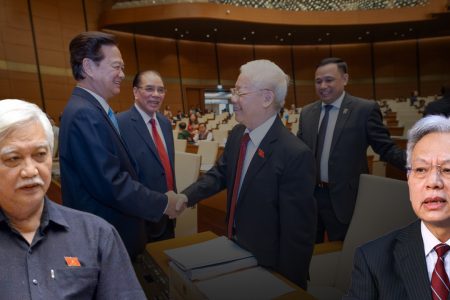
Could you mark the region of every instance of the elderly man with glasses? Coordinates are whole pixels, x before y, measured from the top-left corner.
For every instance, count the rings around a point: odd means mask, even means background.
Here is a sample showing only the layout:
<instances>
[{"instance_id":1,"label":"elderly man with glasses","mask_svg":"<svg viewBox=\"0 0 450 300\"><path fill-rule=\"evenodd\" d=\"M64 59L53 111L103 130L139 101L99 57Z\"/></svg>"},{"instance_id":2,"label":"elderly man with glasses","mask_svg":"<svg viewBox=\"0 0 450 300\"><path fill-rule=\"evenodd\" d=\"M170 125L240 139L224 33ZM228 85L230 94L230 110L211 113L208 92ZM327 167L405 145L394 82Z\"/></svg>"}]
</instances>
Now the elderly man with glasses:
<instances>
[{"instance_id":1,"label":"elderly man with glasses","mask_svg":"<svg viewBox=\"0 0 450 300\"><path fill-rule=\"evenodd\" d=\"M393 232L372 242L367 243L356 250L351 286L346 299L449 299L449 283L450 259L448 255L450 247L450 120L441 116L430 116L418 121L409 132L407 150L408 182L411 205L415 213L419 219L406 227Z\"/></svg>"},{"instance_id":2,"label":"elderly man with glasses","mask_svg":"<svg viewBox=\"0 0 450 300\"><path fill-rule=\"evenodd\" d=\"M304 143L297 139L282 123L277 114L284 104L289 78L278 66L267 60L255 60L242 66L231 98L236 119L240 124L234 127L227 141L223 154L213 168L182 193L188 197L188 206L193 206L198 202L226 188L228 192L227 207L227 235L241 246L254 254L259 265L275 270L306 290L309 265L314 245L317 211L313 195L315 183L315 170L313 154Z\"/></svg>"}]
</instances>

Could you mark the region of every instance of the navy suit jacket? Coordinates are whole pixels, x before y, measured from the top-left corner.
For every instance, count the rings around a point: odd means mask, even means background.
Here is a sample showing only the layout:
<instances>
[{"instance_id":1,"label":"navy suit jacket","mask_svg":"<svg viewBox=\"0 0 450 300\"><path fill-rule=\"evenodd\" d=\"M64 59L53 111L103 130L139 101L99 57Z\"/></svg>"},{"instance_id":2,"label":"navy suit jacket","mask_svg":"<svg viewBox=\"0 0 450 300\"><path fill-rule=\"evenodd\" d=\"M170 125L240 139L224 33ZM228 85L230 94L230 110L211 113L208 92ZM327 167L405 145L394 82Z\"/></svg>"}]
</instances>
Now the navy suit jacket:
<instances>
[{"instance_id":1,"label":"navy suit jacket","mask_svg":"<svg viewBox=\"0 0 450 300\"><path fill-rule=\"evenodd\" d=\"M262 141L251 161L241 187L235 213L235 223L237 243L244 248L253 253L260 265L274 269L301 287L306 288L309 266L315 240L317 213L316 203L313 196L315 181L315 167L313 155L306 145L295 137L281 122L277 116L274 123ZM246 128L242 125L238 125L233 128L227 141L223 154L214 167L210 170L195 183L182 192L188 196L190 206L226 188L228 192L226 221L228 217L240 146L240 141Z\"/></svg>"},{"instance_id":2,"label":"navy suit jacket","mask_svg":"<svg viewBox=\"0 0 450 300\"><path fill-rule=\"evenodd\" d=\"M450 114L450 95L446 96L444 96L444 97L435 101L429 103L426 107L424 112L424 116L433 115L443 115L449 118Z\"/></svg>"},{"instance_id":3,"label":"navy suit jacket","mask_svg":"<svg viewBox=\"0 0 450 300\"><path fill-rule=\"evenodd\" d=\"M420 219L407 226L357 248L354 260L354 266L352 274L351 286L347 295L342 299L362 299L369 300L382 299L391 300L404 299L415 300L432 299L431 288L431 284L428 275L420 226Z\"/></svg>"},{"instance_id":4,"label":"navy suit jacket","mask_svg":"<svg viewBox=\"0 0 450 300\"><path fill-rule=\"evenodd\" d=\"M159 221L167 205L167 197L154 197L154 192L140 183L133 161L130 156L126 146L99 102L88 92L76 86L63 112L59 136L61 179L62 196L64 205L95 214L105 219L117 229L132 259L143 250L146 242L145 227L145 220L154 221Z\"/></svg>"},{"instance_id":5,"label":"navy suit jacket","mask_svg":"<svg viewBox=\"0 0 450 300\"><path fill-rule=\"evenodd\" d=\"M163 194L167 192L166 175L162 164L160 160L157 148L142 117L134 105L129 110L121 113L117 117L121 134L126 144L138 166L138 174L140 182L154 192L153 195L161 198ZM166 145L172 170L173 177L175 177L174 168L174 148L172 126L169 120L157 111L157 118L161 128ZM159 222L152 222L149 227L151 238L157 238L163 234L167 226L173 226L173 221L168 218L165 214Z\"/></svg>"},{"instance_id":6,"label":"navy suit jacket","mask_svg":"<svg viewBox=\"0 0 450 300\"><path fill-rule=\"evenodd\" d=\"M374 101L366 100L346 94L342 102L334 130L328 163L329 169L329 180L330 196L334 211L340 222L348 224L352 217L359 185L359 176L363 173L368 173L367 149L370 145L376 153L380 155L381 160L389 162L401 169L405 169L406 159L406 153L394 144L387 129L383 124L382 117L378 104ZM315 154L316 149L317 137L322 101L317 101L304 107L301 112L298 137L306 143Z\"/></svg>"}]
</instances>

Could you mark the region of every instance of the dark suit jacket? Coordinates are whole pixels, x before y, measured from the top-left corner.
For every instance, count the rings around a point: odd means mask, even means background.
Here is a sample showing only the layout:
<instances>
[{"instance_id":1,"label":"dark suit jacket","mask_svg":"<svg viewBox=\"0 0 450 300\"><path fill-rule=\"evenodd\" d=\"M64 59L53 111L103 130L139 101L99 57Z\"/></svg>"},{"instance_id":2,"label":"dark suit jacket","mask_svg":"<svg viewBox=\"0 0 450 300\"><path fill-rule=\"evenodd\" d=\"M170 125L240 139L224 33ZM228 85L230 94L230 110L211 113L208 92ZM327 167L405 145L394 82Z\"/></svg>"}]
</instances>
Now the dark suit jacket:
<instances>
[{"instance_id":1,"label":"dark suit jacket","mask_svg":"<svg viewBox=\"0 0 450 300\"><path fill-rule=\"evenodd\" d=\"M349 292L343 299L363 299L367 300L374 299L392 300L403 299L415 300L432 299L431 290L431 284L428 276L419 219L406 227L393 232L378 239L370 242L358 248L355 254L351 285Z\"/></svg>"},{"instance_id":2,"label":"dark suit jacket","mask_svg":"<svg viewBox=\"0 0 450 300\"><path fill-rule=\"evenodd\" d=\"M316 202L313 196L315 181L315 168L313 156L310 150L284 127L278 117L262 141L250 164L242 184L235 213L235 223L237 243L254 254L259 264L276 270L301 287L306 288L306 283L310 261L314 244L317 218ZM207 197L227 188L228 192L227 207L228 215L239 153L240 141L245 129L244 125L237 125L231 132L226 144L223 154L214 167L210 170L195 183L182 192L188 196L190 206Z\"/></svg>"},{"instance_id":3,"label":"dark suit jacket","mask_svg":"<svg viewBox=\"0 0 450 300\"><path fill-rule=\"evenodd\" d=\"M339 221L346 224L350 222L354 209L359 183L359 175L368 172L367 149L370 144L376 153L380 155L381 160L389 162L401 169L405 169L406 155L404 151L397 147L391 139L387 128L383 125L381 112L376 102L354 97L346 93L341 106L334 131L329 158L329 177L330 195L333 207ZM316 144L321 108L321 101L317 101L304 107L301 112L298 137L306 143L315 154Z\"/></svg>"},{"instance_id":4,"label":"dark suit jacket","mask_svg":"<svg viewBox=\"0 0 450 300\"><path fill-rule=\"evenodd\" d=\"M165 198L161 195L168 191L166 181L166 175L162 164L159 158L158 151L149 132L148 128L134 104L129 110L119 114L117 117L120 129L121 135L138 166L140 182L154 192L153 195L158 198ZM173 176L175 175L174 170L174 148L172 126L168 119L158 112L157 117L167 148ZM164 215L159 222L152 222L147 226L150 231L148 233L152 239L156 239L164 233L167 227L171 227L170 231L173 231L173 220L170 220L167 215Z\"/></svg>"},{"instance_id":5,"label":"dark suit jacket","mask_svg":"<svg viewBox=\"0 0 450 300\"><path fill-rule=\"evenodd\" d=\"M139 182L138 176L126 147L104 110L95 98L85 90L77 87L73 91L68 103L63 112L59 137L61 178L63 205L95 214L105 219L117 229L132 259L144 249L146 240L144 219L151 221L159 221L167 204L167 196L156 198L153 192Z\"/></svg>"},{"instance_id":6,"label":"dark suit jacket","mask_svg":"<svg viewBox=\"0 0 450 300\"><path fill-rule=\"evenodd\" d=\"M429 103L426 107L424 112L424 116L431 115L443 115L449 118L450 114L450 95L447 97L445 97Z\"/></svg>"}]
</instances>

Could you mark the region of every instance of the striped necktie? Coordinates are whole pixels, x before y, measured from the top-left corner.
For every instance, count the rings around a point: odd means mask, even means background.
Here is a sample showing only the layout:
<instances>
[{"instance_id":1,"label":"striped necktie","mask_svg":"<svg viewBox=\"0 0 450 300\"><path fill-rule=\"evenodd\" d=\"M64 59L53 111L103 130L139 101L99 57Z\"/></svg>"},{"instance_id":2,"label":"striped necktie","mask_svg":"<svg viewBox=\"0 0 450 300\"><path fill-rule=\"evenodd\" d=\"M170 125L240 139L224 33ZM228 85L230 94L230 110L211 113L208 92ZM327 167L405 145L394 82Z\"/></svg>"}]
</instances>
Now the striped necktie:
<instances>
[{"instance_id":1,"label":"striped necktie","mask_svg":"<svg viewBox=\"0 0 450 300\"><path fill-rule=\"evenodd\" d=\"M434 247L434 249L438 256L435 267L432 274L431 282L432 296L433 300L445 300L448 298L450 285L448 276L445 269L444 256L450 248L450 246L446 244L441 243Z\"/></svg>"}]
</instances>

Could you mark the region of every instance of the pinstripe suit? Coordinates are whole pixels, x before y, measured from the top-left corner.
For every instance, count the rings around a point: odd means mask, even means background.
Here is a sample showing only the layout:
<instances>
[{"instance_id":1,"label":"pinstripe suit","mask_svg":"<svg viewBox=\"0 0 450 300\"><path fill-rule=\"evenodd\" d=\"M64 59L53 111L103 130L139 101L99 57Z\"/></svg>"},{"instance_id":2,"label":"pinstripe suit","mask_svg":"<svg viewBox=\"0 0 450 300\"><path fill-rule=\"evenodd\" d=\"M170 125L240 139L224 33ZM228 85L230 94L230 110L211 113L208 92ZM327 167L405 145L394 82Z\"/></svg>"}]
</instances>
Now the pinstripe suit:
<instances>
[{"instance_id":1,"label":"pinstripe suit","mask_svg":"<svg viewBox=\"0 0 450 300\"><path fill-rule=\"evenodd\" d=\"M431 284L428 276L423 243L420 227L420 221L419 219L406 227L395 231L376 240L370 242L358 248L355 254L351 286L348 293L343 299L411 299L423 300L426 299L431 299Z\"/></svg>"}]
</instances>

